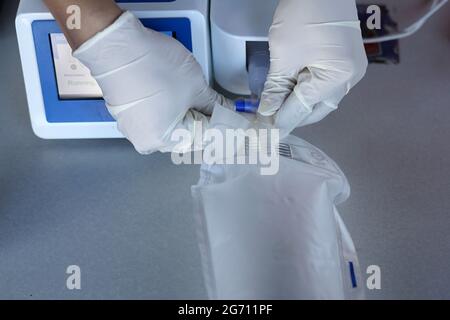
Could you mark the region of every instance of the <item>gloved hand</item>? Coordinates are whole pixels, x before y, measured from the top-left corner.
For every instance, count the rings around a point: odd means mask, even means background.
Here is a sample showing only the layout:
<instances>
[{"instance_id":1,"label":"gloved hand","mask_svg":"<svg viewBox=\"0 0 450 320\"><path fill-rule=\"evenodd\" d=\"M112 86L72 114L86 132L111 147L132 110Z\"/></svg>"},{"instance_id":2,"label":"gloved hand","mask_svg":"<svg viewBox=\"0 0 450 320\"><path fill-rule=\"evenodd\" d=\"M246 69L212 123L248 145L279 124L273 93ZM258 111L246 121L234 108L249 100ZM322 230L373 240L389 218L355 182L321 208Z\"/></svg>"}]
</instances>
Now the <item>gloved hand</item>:
<instances>
[{"instance_id":1,"label":"gloved hand","mask_svg":"<svg viewBox=\"0 0 450 320\"><path fill-rule=\"evenodd\" d=\"M348 92L354 86L363 78L368 64L357 14L355 0L280 0L269 35L271 62L270 70L259 108L259 114L268 117L274 116L275 126L282 130L282 135L287 135L297 127L304 126L320 121L337 108L339 103Z\"/></svg>"},{"instance_id":2,"label":"gloved hand","mask_svg":"<svg viewBox=\"0 0 450 320\"><path fill-rule=\"evenodd\" d=\"M119 129L141 154L149 154L157 151L182 153L202 148L201 145L193 145L194 137L202 133L197 124L203 122L203 131L207 128L208 116L210 116L216 103L232 108L234 104L217 93L208 86L200 66L190 52L180 43L174 39L158 32L145 28L137 18L129 12L125 12L116 22L89 40L74 52L74 56L88 67L101 88L109 111L117 121ZM178 141L171 141L171 133L177 128L189 130L193 138L192 142L174 149Z\"/></svg>"}]
</instances>

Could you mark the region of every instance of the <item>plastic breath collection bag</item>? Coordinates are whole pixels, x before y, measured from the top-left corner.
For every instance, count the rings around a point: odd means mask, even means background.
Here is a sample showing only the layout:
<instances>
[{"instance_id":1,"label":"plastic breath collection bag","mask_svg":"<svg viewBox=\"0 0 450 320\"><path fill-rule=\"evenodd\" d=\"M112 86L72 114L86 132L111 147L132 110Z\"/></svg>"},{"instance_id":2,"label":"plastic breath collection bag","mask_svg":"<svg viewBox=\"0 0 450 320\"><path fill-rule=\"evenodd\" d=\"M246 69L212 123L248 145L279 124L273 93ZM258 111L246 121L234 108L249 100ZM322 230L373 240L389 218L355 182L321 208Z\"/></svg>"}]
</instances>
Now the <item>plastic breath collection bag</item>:
<instances>
[{"instance_id":1,"label":"plastic breath collection bag","mask_svg":"<svg viewBox=\"0 0 450 320\"><path fill-rule=\"evenodd\" d=\"M205 281L210 299L364 299L364 290L361 284L361 274L354 244L336 208L349 197L350 188L346 178L335 162L317 148L297 137L290 136L282 141L290 149L286 156L279 157L279 173L269 176L261 175L259 165L202 165L199 184L192 188ZM221 107L217 107L211 120L211 127L219 130L252 128L256 124L243 116Z\"/></svg>"}]
</instances>

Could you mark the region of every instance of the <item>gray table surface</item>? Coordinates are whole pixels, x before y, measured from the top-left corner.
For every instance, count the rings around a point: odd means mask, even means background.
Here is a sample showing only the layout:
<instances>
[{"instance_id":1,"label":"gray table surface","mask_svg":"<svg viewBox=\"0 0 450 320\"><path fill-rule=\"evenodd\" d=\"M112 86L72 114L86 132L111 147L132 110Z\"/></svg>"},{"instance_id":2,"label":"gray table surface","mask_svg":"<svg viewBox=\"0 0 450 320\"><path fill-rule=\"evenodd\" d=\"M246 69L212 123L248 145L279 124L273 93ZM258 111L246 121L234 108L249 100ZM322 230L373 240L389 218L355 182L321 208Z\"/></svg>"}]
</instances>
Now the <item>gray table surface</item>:
<instances>
[{"instance_id":1,"label":"gray table surface","mask_svg":"<svg viewBox=\"0 0 450 320\"><path fill-rule=\"evenodd\" d=\"M13 22L17 1L3 1L0 5L0 291L0 299L88 299L205 298L205 292L196 240L189 186L197 182L198 166L173 166L168 155L139 156L124 140L58 141L43 141L34 136L31 130ZM298 130L297 134L324 150L342 166L353 188L353 196L340 209L358 248L363 269L374 264L382 267L382 290L368 292L368 297L374 299L450 298L450 142L450 42L449 5L419 34L401 43L402 63L398 66L370 65L367 77L342 103L342 108L319 125ZM73 264L82 267L82 291L66 290L66 267ZM395 2L396 14L409 5L408 1Z\"/></svg>"}]
</instances>

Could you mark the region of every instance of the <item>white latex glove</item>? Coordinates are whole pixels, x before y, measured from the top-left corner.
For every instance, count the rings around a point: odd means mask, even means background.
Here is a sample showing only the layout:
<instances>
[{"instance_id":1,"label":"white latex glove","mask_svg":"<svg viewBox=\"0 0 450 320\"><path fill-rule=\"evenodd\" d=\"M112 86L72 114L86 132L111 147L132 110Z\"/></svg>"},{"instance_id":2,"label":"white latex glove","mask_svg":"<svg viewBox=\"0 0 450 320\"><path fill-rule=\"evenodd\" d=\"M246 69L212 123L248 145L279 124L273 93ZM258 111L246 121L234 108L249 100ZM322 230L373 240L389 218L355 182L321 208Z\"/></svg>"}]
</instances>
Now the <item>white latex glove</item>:
<instances>
[{"instance_id":1,"label":"white latex glove","mask_svg":"<svg viewBox=\"0 0 450 320\"><path fill-rule=\"evenodd\" d=\"M88 67L101 88L109 111L117 121L119 129L141 154L149 154L157 151L182 153L202 148L191 143L174 149L178 141L171 141L171 134L176 128L188 129L194 137L202 133L196 124L201 121L205 130L210 116L216 103L232 108L234 104L217 93L208 86L200 66L191 53L180 43L174 39L158 32L145 28L139 20L130 12L125 12L116 22L89 40L74 52L74 56Z\"/></svg>"},{"instance_id":2,"label":"white latex glove","mask_svg":"<svg viewBox=\"0 0 450 320\"><path fill-rule=\"evenodd\" d=\"M356 8L355 0L280 0L269 35L271 62L270 70L261 101L259 113L264 116L269 117L274 116L275 126L282 130L285 136L297 127L305 126L320 121L337 108L343 98L364 76L368 65Z\"/></svg>"}]
</instances>

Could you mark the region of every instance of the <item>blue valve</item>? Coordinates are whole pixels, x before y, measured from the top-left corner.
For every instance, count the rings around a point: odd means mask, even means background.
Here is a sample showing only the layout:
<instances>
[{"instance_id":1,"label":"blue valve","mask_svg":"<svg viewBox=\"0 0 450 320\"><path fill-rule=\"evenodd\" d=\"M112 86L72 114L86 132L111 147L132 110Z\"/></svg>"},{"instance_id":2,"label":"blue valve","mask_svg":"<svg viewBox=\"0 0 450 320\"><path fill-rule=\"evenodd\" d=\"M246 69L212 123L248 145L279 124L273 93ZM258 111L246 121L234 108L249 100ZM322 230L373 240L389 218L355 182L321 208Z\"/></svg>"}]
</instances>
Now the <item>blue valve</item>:
<instances>
[{"instance_id":1,"label":"blue valve","mask_svg":"<svg viewBox=\"0 0 450 320\"><path fill-rule=\"evenodd\" d=\"M260 100L244 99L239 99L235 101L236 112L247 113L249 113L256 114L259 107Z\"/></svg>"}]
</instances>

